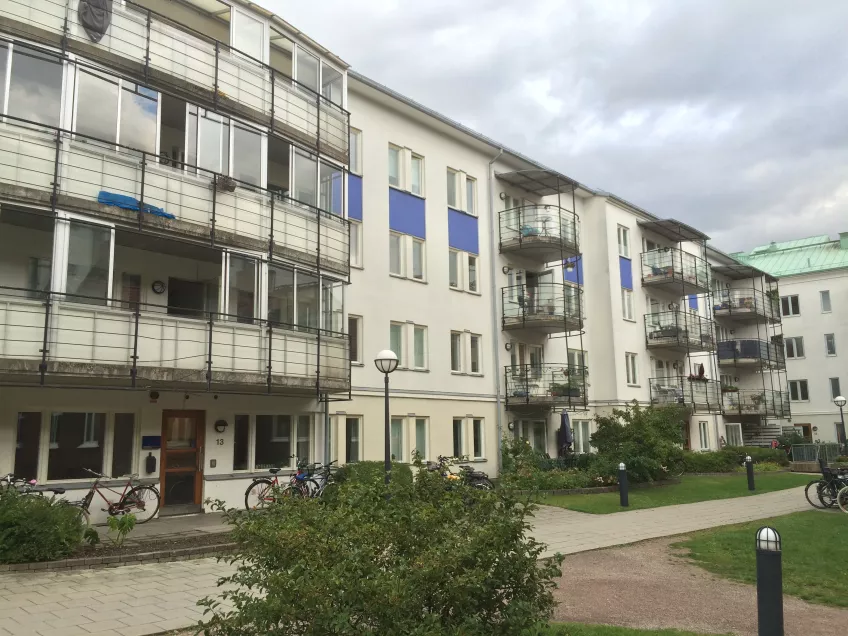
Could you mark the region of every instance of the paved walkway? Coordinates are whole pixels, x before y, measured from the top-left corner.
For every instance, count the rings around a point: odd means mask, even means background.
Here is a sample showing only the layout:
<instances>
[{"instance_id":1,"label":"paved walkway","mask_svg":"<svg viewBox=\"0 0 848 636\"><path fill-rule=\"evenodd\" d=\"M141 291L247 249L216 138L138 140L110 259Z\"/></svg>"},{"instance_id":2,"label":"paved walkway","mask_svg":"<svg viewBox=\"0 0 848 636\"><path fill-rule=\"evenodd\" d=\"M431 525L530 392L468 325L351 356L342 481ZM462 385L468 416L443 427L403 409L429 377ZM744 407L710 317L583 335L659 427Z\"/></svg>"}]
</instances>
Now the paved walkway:
<instances>
[{"instance_id":1,"label":"paved walkway","mask_svg":"<svg viewBox=\"0 0 848 636\"><path fill-rule=\"evenodd\" d=\"M200 597L218 594L217 578L231 572L231 567L212 558L187 561L84 571L12 573L0 575L0 636L76 636L93 634L97 636L143 636L194 625L203 615L195 603ZM603 515L591 515L544 506L536 515L533 535L549 545L548 552L574 553L779 515L808 509L802 487L755 496ZM158 530L168 529L169 520L164 520ZM198 522L217 526L211 519Z\"/></svg>"}]
</instances>

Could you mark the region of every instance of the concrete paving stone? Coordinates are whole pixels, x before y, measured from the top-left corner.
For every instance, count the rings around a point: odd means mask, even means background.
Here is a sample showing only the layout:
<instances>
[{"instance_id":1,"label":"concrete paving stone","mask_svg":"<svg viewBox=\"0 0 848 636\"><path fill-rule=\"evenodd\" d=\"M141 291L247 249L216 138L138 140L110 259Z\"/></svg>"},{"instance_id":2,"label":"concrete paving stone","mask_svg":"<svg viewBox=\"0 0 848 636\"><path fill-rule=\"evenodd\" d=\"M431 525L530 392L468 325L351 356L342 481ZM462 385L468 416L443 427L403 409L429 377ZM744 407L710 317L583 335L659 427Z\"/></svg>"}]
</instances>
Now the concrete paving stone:
<instances>
[{"instance_id":1,"label":"concrete paving stone","mask_svg":"<svg viewBox=\"0 0 848 636\"><path fill-rule=\"evenodd\" d=\"M161 629L152 623L141 625L131 625L125 626L113 632L113 634L118 634L121 636L146 636L161 633Z\"/></svg>"},{"instance_id":2,"label":"concrete paving stone","mask_svg":"<svg viewBox=\"0 0 848 636\"><path fill-rule=\"evenodd\" d=\"M162 616L160 611L155 614L147 611L143 614L131 615L125 616L118 620L128 626L137 625L145 625L158 622L161 622L168 619L168 617Z\"/></svg>"},{"instance_id":3,"label":"concrete paving stone","mask_svg":"<svg viewBox=\"0 0 848 636\"><path fill-rule=\"evenodd\" d=\"M78 626L65 626L60 629L52 628L49 630L38 630L37 633L41 636L90 636L91 633Z\"/></svg>"},{"instance_id":4,"label":"concrete paving stone","mask_svg":"<svg viewBox=\"0 0 848 636\"><path fill-rule=\"evenodd\" d=\"M74 627L81 627L92 622L90 619L84 616L72 616L63 618L49 619L49 618L44 621L47 625L58 629L62 634L65 628Z\"/></svg>"},{"instance_id":5,"label":"concrete paving stone","mask_svg":"<svg viewBox=\"0 0 848 636\"><path fill-rule=\"evenodd\" d=\"M197 621L187 618L185 619L175 619L163 621L151 624L156 627L161 631L167 631L191 627L195 625Z\"/></svg>"},{"instance_id":6,"label":"concrete paving stone","mask_svg":"<svg viewBox=\"0 0 848 636\"><path fill-rule=\"evenodd\" d=\"M125 612L114 609L109 610L98 607L88 608L82 612L81 616L84 616L93 622L111 620L119 620L126 616Z\"/></svg>"},{"instance_id":7,"label":"concrete paving stone","mask_svg":"<svg viewBox=\"0 0 848 636\"><path fill-rule=\"evenodd\" d=\"M119 628L125 627L125 625L119 621L115 620L105 620L90 623L83 625L82 628L92 634L101 632L112 633Z\"/></svg>"}]
</instances>

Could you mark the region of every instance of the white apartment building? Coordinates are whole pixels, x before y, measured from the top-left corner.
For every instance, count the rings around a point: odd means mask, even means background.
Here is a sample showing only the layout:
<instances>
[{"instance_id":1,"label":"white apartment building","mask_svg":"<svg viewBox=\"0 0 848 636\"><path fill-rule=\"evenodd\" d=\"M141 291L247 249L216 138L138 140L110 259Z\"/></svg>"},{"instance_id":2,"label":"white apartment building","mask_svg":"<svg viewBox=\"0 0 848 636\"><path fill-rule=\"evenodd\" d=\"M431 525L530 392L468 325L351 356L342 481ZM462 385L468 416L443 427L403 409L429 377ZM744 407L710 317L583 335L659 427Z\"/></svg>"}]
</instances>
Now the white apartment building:
<instances>
[{"instance_id":1,"label":"white apartment building","mask_svg":"<svg viewBox=\"0 0 848 636\"><path fill-rule=\"evenodd\" d=\"M846 352L842 350L848 340L848 232L843 232L836 241L825 235L754 247L751 251L732 255L738 259L780 278L780 308L785 332L784 343L789 392L792 409L792 424L808 441L846 443L845 423L833 399L848 392L848 368L845 363Z\"/></svg>"},{"instance_id":2,"label":"white apartment building","mask_svg":"<svg viewBox=\"0 0 848 636\"><path fill-rule=\"evenodd\" d=\"M0 475L9 472L66 487L74 499L89 487L87 468L117 477L135 472L162 490L162 514L199 510L207 497L240 505L252 478L305 461L382 459L384 450L384 379L372 363L377 351L391 347L401 362L391 377L390 450L396 459L461 455L496 476L502 435L522 436L538 449L557 455L560 411L570 412L577 452L589 452L594 416L626 404L686 403L693 411L684 428L691 449L715 449L724 441L767 443L788 415L785 392L774 278L708 245L704 233L577 182L349 70L341 59L286 23L245 0L116 1L106 32L80 23L75 0L8 0L0 6L0 397Z\"/></svg>"}]
</instances>

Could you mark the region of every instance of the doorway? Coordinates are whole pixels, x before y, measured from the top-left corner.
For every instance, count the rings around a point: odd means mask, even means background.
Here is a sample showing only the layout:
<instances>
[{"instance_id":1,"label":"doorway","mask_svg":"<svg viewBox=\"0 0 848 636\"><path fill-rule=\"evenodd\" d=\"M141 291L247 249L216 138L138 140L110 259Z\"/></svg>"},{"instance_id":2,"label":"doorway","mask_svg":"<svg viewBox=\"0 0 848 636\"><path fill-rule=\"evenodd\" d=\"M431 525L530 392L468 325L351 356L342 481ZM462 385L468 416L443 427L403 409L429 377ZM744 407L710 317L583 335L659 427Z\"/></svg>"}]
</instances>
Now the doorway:
<instances>
[{"instance_id":1,"label":"doorway","mask_svg":"<svg viewBox=\"0 0 848 636\"><path fill-rule=\"evenodd\" d=\"M205 421L205 411L199 411L163 410L160 475L161 503L164 514L184 514L201 511L202 506L202 484L204 455L203 448Z\"/></svg>"},{"instance_id":2,"label":"doorway","mask_svg":"<svg viewBox=\"0 0 848 636\"><path fill-rule=\"evenodd\" d=\"M795 424L794 428L804 439L805 443L813 443L812 432L812 424Z\"/></svg>"}]
</instances>

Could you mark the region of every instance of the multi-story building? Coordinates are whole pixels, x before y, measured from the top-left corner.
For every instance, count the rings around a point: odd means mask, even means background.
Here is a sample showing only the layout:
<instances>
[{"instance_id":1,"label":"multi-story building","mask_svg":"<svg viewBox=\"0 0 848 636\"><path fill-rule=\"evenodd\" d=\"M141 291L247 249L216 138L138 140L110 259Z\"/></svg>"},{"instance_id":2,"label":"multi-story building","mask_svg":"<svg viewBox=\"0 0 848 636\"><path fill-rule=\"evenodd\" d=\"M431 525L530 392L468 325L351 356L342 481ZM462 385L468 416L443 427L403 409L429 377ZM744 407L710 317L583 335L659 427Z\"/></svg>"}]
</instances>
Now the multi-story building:
<instances>
[{"instance_id":1,"label":"multi-story building","mask_svg":"<svg viewBox=\"0 0 848 636\"><path fill-rule=\"evenodd\" d=\"M844 313L848 297L848 233L840 233L838 240L822 235L756 247L750 251L733 255L736 259L763 270L780 279L779 311L783 321L785 333L783 344L788 385L792 409L792 426L809 441L846 443L845 425L834 399L846 393L846 367L840 349L848 340L848 319Z\"/></svg>"},{"instance_id":2,"label":"multi-story building","mask_svg":"<svg viewBox=\"0 0 848 636\"><path fill-rule=\"evenodd\" d=\"M772 277L713 248L705 234L678 221L661 219L613 195L588 187L349 70L342 60L286 23L245 0L116 1L107 27L83 23L74 0L6 0L0 9L0 470L64 485L72 498L88 486L88 469L116 476L134 472L161 486L163 513L196 510L207 497L238 505L252 477L305 461L382 459L384 450L384 379L372 362L377 351L392 348L401 363L391 376L390 451L397 460L460 454L496 475L502 435L524 437L535 447L556 455L561 410L570 412L576 452L589 452L594 416L626 404L685 403L691 407L692 419L683 425L690 448L768 439L774 421L786 416Z\"/></svg>"}]
</instances>

